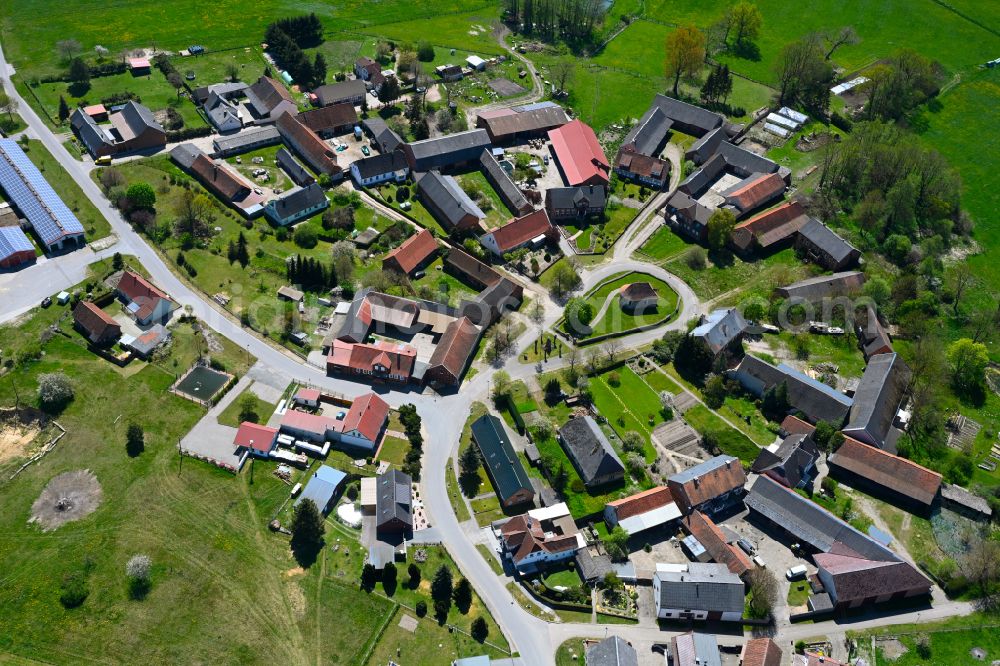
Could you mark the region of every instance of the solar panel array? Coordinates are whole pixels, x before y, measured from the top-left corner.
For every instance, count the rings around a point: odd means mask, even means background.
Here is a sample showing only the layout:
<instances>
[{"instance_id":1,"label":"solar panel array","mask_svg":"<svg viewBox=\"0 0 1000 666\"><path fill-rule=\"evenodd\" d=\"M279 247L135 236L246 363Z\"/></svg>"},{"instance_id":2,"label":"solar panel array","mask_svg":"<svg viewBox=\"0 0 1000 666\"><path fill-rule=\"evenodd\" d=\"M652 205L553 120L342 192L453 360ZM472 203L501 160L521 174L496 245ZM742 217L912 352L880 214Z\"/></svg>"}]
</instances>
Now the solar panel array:
<instances>
[{"instance_id":1,"label":"solar panel array","mask_svg":"<svg viewBox=\"0 0 1000 666\"><path fill-rule=\"evenodd\" d=\"M66 236L84 233L83 226L55 192L16 142L10 139L0 139L0 185L17 208L23 213L45 245L50 248L61 241Z\"/></svg>"},{"instance_id":2,"label":"solar panel array","mask_svg":"<svg viewBox=\"0 0 1000 666\"><path fill-rule=\"evenodd\" d=\"M16 253L26 251L34 253L34 247L22 230L18 227L0 227L0 260L6 259Z\"/></svg>"}]
</instances>

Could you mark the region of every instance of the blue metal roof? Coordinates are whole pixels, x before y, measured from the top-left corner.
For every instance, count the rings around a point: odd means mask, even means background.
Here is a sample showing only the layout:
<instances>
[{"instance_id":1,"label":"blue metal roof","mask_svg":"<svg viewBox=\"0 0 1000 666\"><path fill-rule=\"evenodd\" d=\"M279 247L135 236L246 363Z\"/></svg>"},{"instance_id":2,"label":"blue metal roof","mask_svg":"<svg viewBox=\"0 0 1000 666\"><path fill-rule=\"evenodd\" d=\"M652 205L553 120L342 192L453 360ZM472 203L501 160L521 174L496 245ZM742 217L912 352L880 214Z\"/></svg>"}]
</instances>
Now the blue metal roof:
<instances>
[{"instance_id":1,"label":"blue metal roof","mask_svg":"<svg viewBox=\"0 0 1000 666\"><path fill-rule=\"evenodd\" d=\"M34 253L34 248L31 242L20 228L21 227L0 227L0 260L7 258L18 252L27 251Z\"/></svg>"},{"instance_id":2,"label":"blue metal roof","mask_svg":"<svg viewBox=\"0 0 1000 666\"><path fill-rule=\"evenodd\" d=\"M45 245L50 247L68 236L84 234L83 226L55 192L16 142L10 139L0 139L0 185L14 204L25 216Z\"/></svg>"},{"instance_id":3,"label":"blue metal roof","mask_svg":"<svg viewBox=\"0 0 1000 666\"><path fill-rule=\"evenodd\" d=\"M306 499L312 500L321 512L325 511L340 485L345 480L347 475L341 471L326 465L321 465L309 480L304 490L294 504L297 505Z\"/></svg>"}]
</instances>

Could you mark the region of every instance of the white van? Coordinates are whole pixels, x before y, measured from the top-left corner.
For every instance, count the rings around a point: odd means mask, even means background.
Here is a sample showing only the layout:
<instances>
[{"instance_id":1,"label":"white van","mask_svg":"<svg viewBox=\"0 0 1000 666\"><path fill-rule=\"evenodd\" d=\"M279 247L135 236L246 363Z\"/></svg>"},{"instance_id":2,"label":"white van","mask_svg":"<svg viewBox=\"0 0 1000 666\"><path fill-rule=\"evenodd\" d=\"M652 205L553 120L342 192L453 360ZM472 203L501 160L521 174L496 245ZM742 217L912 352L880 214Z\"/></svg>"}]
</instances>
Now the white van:
<instances>
[{"instance_id":1,"label":"white van","mask_svg":"<svg viewBox=\"0 0 1000 666\"><path fill-rule=\"evenodd\" d=\"M807 572L807 567L804 565L797 565L787 570L786 574L786 578L791 581L799 579L804 578Z\"/></svg>"}]
</instances>

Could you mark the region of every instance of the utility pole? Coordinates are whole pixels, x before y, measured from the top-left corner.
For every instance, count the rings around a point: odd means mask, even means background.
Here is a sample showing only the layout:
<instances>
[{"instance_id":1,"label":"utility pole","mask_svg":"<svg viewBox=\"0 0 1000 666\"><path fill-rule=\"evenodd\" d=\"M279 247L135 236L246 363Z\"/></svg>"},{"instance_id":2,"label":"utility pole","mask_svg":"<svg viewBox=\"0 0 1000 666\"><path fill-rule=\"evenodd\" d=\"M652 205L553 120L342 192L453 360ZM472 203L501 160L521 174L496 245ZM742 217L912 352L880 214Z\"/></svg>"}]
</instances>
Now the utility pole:
<instances>
[{"instance_id":1,"label":"utility pole","mask_svg":"<svg viewBox=\"0 0 1000 666\"><path fill-rule=\"evenodd\" d=\"M15 406L19 411L19 394L14 379L14 375L15 374L11 373L11 381L13 389L15 396Z\"/></svg>"},{"instance_id":2,"label":"utility pole","mask_svg":"<svg viewBox=\"0 0 1000 666\"><path fill-rule=\"evenodd\" d=\"M183 451L181 445L181 440L182 439L178 438L177 442L179 458L179 462L178 475L180 476L182 470L183 456Z\"/></svg>"},{"instance_id":3,"label":"utility pole","mask_svg":"<svg viewBox=\"0 0 1000 666\"><path fill-rule=\"evenodd\" d=\"M253 485L253 477L255 464L255 457L250 453L251 461L251 467L250 474L249 485ZM253 445L254 441L252 438L249 443L251 453L254 449Z\"/></svg>"}]
</instances>

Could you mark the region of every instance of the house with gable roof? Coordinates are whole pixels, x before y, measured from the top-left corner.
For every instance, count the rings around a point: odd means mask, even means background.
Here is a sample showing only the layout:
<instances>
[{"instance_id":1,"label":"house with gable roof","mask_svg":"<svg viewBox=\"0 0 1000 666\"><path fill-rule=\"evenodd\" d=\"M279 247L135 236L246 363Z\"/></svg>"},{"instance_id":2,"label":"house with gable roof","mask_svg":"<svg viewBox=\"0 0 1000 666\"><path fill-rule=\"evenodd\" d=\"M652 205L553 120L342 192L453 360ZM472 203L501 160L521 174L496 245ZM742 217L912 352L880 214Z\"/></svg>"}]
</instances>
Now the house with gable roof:
<instances>
[{"instance_id":1,"label":"house with gable roof","mask_svg":"<svg viewBox=\"0 0 1000 666\"><path fill-rule=\"evenodd\" d=\"M684 515L697 509L709 515L723 512L742 498L746 477L741 463L737 458L727 455L719 455L669 477L667 486Z\"/></svg>"},{"instance_id":2,"label":"house with gable roof","mask_svg":"<svg viewBox=\"0 0 1000 666\"><path fill-rule=\"evenodd\" d=\"M593 417L587 415L572 418L559 429L558 438L563 447L587 488L594 488L621 482L624 478L624 464Z\"/></svg>"},{"instance_id":3,"label":"house with gable roof","mask_svg":"<svg viewBox=\"0 0 1000 666\"><path fill-rule=\"evenodd\" d=\"M140 325L148 325L154 323L163 323L177 306L166 294L140 275L130 270L125 270L122 275L116 288L116 293L123 304L124 311Z\"/></svg>"},{"instance_id":4,"label":"house with gable roof","mask_svg":"<svg viewBox=\"0 0 1000 666\"><path fill-rule=\"evenodd\" d=\"M504 523L500 529L500 542L503 553L522 574L533 573L546 568L550 565L572 559L578 549L584 547L585 543L565 503L559 503L550 507L535 509L513 517Z\"/></svg>"}]
</instances>

